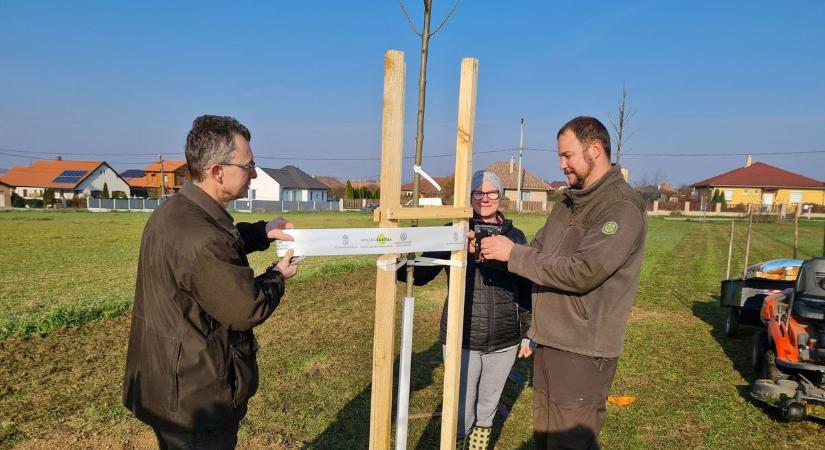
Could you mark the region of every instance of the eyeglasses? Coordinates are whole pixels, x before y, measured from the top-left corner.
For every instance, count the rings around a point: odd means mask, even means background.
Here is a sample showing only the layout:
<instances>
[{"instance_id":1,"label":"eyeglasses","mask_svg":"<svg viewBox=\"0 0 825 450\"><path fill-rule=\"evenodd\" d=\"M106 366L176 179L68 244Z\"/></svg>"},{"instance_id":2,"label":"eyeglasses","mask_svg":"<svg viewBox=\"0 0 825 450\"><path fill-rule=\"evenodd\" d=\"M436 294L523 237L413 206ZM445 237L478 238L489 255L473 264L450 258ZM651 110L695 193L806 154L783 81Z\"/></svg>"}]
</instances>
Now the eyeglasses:
<instances>
[{"instance_id":1,"label":"eyeglasses","mask_svg":"<svg viewBox=\"0 0 825 450\"><path fill-rule=\"evenodd\" d=\"M486 192L480 191L472 191L472 198L475 200L480 200L486 195L489 200L498 200L500 192L497 190L493 191Z\"/></svg>"},{"instance_id":2,"label":"eyeglasses","mask_svg":"<svg viewBox=\"0 0 825 450\"><path fill-rule=\"evenodd\" d=\"M232 166L240 168L249 171L253 170L257 167L255 161L254 163L254 160L249 163L245 164L227 163L221 163L218 165L225 166Z\"/></svg>"}]
</instances>

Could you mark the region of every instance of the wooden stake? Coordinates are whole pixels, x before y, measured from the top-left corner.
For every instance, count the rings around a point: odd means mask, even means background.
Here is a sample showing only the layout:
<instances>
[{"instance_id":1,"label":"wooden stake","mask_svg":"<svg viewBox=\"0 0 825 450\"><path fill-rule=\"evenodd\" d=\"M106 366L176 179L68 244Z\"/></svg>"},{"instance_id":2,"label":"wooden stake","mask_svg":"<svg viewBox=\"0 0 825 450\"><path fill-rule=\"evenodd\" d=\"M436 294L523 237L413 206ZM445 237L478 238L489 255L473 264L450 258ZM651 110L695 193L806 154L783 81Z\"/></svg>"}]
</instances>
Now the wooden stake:
<instances>
[{"instance_id":1,"label":"wooden stake","mask_svg":"<svg viewBox=\"0 0 825 450\"><path fill-rule=\"evenodd\" d=\"M729 242L729 249L727 263L726 275L725 279L730 279L730 274L732 254L733 243L734 231L734 226L735 220L732 220L731 224L731 228Z\"/></svg>"},{"instance_id":2,"label":"wooden stake","mask_svg":"<svg viewBox=\"0 0 825 450\"><path fill-rule=\"evenodd\" d=\"M793 259L797 259L798 255L799 228L799 219L801 212L802 206L800 202L797 206L794 216L794 234L793 255Z\"/></svg>"},{"instance_id":3,"label":"wooden stake","mask_svg":"<svg viewBox=\"0 0 825 450\"><path fill-rule=\"evenodd\" d=\"M440 450L450 450L455 448L458 417L459 388L463 326L466 267L451 266L448 293L448 318L445 351L445 367ZM465 208L470 207L470 179L472 168L472 153L474 138L478 67L478 60L473 58L463 58L461 64L461 72L459 94L454 197L454 207ZM466 266L467 254L465 250L452 252L451 260ZM467 234L469 222L467 219L456 219L453 223L458 232Z\"/></svg>"},{"instance_id":4,"label":"wooden stake","mask_svg":"<svg viewBox=\"0 0 825 450\"><path fill-rule=\"evenodd\" d=\"M378 267L377 271L376 286L375 327L373 343L373 362L370 431L370 449L377 450L390 449L393 374L396 282L395 271L386 271ZM382 148L380 194L380 207L395 209L400 208L401 168L403 146L405 81L406 72L403 52L390 50L385 53L382 131ZM395 264L398 254L384 254L377 259L379 264ZM379 227L399 227L398 220L387 219L385 214L379 223Z\"/></svg>"},{"instance_id":5,"label":"wooden stake","mask_svg":"<svg viewBox=\"0 0 825 450\"><path fill-rule=\"evenodd\" d=\"M753 210L752 205L748 204L748 216L749 214L748 224L745 253L744 266L742 276L743 280L746 277L748 265L749 253L752 231L753 214Z\"/></svg>"}]
</instances>

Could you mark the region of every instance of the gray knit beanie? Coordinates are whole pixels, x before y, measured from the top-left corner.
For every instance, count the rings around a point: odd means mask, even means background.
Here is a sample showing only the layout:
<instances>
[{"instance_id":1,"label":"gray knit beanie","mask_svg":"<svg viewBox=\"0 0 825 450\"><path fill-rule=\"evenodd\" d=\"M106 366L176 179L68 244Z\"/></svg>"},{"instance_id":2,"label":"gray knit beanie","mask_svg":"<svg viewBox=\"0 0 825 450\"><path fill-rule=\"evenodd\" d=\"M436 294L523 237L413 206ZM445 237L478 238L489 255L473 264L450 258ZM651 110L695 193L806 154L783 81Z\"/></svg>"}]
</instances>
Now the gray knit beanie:
<instances>
[{"instance_id":1,"label":"gray knit beanie","mask_svg":"<svg viewBox=\"0 0 825 450\"><path fill-rule=\"evenodd\" d=\"M476 191L485 181L493 184L500 194L503 194L503 183L500 177L495 173L491 171L484 170L480 170L475 172L472 178L471 187L471 191Z\"/></svg>"}]
</instances>

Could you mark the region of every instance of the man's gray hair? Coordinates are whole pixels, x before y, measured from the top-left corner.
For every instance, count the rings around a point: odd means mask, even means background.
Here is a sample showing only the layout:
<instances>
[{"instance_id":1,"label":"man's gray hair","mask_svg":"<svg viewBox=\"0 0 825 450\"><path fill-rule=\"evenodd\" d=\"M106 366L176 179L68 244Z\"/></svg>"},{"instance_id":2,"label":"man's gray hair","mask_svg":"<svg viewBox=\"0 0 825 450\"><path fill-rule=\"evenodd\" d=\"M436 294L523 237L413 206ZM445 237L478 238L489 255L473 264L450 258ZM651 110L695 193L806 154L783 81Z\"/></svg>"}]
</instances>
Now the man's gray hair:
<instances>
[{"instance_id":1,"label":"man's gray hair","mask_svg":"<svg viewBox=\"0 0 825 450\"><path fill-rule=\"evenodd\" d=\"M234 135L238 135L251 142L251 135L248 129L234 118L227 116L203 115L195 119L186 140L185 153L188 169L194 181L200 181L204 179L205 170L213 164L228 163L231 159L231 154L235 149Z\"/></svg>"}]
</instances>

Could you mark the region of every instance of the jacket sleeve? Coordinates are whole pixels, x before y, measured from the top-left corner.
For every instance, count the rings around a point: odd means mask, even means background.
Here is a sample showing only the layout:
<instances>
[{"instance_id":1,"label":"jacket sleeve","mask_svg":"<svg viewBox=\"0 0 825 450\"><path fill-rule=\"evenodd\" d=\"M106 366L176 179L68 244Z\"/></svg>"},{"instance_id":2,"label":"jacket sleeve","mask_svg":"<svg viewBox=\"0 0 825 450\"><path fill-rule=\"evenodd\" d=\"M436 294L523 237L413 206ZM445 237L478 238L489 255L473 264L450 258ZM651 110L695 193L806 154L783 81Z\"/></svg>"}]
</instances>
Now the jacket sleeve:
<instances>
[{"instance_id":1,"label":"jacket sleeve","mask_svg":"<svg viewBox=\"0 0 825 450\"><path fill-rule=\"evenodd\" d=\"M232 330L242 331L250 329L264 322L275 310L284 294L285 286L283 275L276 269L272 268L255 278L253 270L240 260L237 249L233 246L231 240L219 239L211 242L198 251L198 257L194 263L195 267L192 271L188 289L193 297L208 314L223 325Z\"/></svg>"},{"instance_id":2,"label":"jacket sleeve","mask_svg":"<svg viewBox=\"0 0 825 450\"><path fill-rule=\"evenodd\" d=\"M575 294L584 294L596 288L612 274L616 272L641 245L644 238L645 221L643 212L629 201L623 200L612 204L596 214L591 226L587 229L578 248L570 256L554 256L543 253L533 246L517 245L513 247L507 269L532 281L538 285L556 289Z\"/></svg>"},{"instance_id":3,"label":"jacket sleeve","mask_svg":"<svg viewBox=\"0 0 825 450\"><path fill-rule=\"evenodd\" d=\"M526 338L530 326L532 321L532 291L533 283L523 277L519 277L518 309L521 333L521 338Z\"/></svg>"},{"instance_id":4,"label":"jacket sleeve","mask_svg":"<svg viewBox=\"0 0 825 450\"><path fill-rule=\"evenodd\" d=\"M261 251L266 250L269 248L271 241L267 236L266 229L266 221L258 221L260 222L252 223L240 222L236 224L236 227L244 245L244 249L247 254L256 251Z\"/></svg>"},{"instance_id":5,"label":"jacket sleeve","mask_svg":"<svg viewBox=\"0 0 825 450\"><path fill-rule=\"evenodd\" d=\"M529 280L520 276L513 275L517 277L518 285L518 292L517 303L521 334L521 338L526 338L532 319L532 293L533 283ZM526 237L521 230L516 229L512 241L517 244L523 245L527 243Z\"/></svg>"},{"instance_id":6,"label":"jacket sleeve","mask_svg":"<svg viewBox=\"0 0 825 450\"><path fill-rule=\"evenodd\" d=\"M438 265L433 266L415 266L413 274L415 286L422 286L433 280L441 271L446 266ZM452 253L448 252L426 252L421 255L424 257L439 259L450 259ZM396 271L397 281L406 282L407 278L407 266L402 266Z\"/></svg>"}]
</instances>

